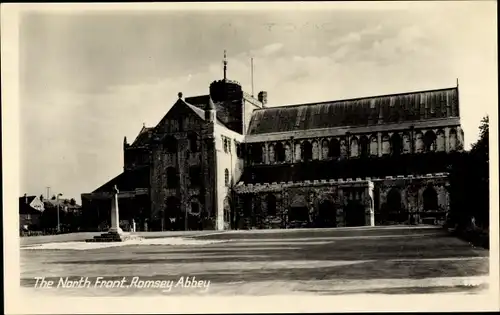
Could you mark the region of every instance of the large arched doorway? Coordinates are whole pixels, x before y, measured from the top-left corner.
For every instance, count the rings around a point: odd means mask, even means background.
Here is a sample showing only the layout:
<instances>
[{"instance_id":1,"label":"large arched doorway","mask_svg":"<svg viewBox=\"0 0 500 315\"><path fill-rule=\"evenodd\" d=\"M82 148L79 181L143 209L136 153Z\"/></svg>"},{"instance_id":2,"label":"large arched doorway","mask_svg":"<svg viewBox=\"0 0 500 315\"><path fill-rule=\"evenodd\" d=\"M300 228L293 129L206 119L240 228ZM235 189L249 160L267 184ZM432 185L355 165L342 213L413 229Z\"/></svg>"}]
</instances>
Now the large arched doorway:
<instances>
[{"instance_id":1,"label":"large arched doorway","mask_svg":"<svg viewBox=\"0 0 500 315\"><path fill-rule=\"evenodd\" d=\"M389 192L387 196L387 201L386 206L384 210L385 221L391 223L398 223L405 222L406 218L402 205L401 191L396 188L392 188Z\"/></svg>"},{"instance_id":2,"label":"large arched doorway","mask_svg":"<svg viewBox=\"0 0 500 315\"><path fill-rule=\"evenodd\" d=\"M433 212L438 211L438 197L437 193L433 187L429 186L424 190L423 195L423 210L425 211L429 211Z\"/></svg>"},{"instance_id":3,"label":"large arched doorway","mask_svg":"<svg viewBox=\"0 0 500 315\"><path fill-rule=\"evenodd\" d=\"M365 210L363 204L358 200L349 200L347 205L344 211L345 213L345 220L346 226L350 227L357 226L362 226L366 225L365 222Z\"/></svg>"},{"instance_id":4,"label":"large arched doorway","mask_svg":"<svg viewBox=\"0 0 500 315\"><path fill-rule=\"evenodd\" d=\"M329 200L323 200L319 203L318 214L315 224L316 227L321 228L336 227L336 208L333 202Z\"/></svg>"},{"instance_id":5,"label":"large arched doorway","mask_svg":"<svg viewBox=\"0 0 500 315\"><path fill-rule=\"evenodd\" d=\"M293 197L288 213L288 220L287 224L291 227L299 227L303 225L308 223L309 217L309 211L308 204L304 195L297 194Z\"/></svg>"},{"instance_id":6,"label":"large arched doorway","mask_svg":"<svg viewBox=\"0 0 500 315\"><path fill-rule=\"evenodd\" d=\"M421 219L424 224L435 224L438 216L438 197L437 193L432 185L430 185L423 191L423 211L420 215Z\"/></svg>"}]
</instances>

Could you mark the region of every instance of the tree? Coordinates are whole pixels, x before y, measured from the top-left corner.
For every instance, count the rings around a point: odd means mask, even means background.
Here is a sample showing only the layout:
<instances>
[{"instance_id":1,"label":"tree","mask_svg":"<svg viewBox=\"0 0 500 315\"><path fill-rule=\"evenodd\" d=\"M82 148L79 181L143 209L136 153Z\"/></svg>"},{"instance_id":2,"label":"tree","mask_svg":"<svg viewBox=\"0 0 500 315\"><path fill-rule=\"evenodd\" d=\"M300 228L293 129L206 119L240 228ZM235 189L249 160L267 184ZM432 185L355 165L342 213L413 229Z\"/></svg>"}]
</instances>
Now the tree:
<instances>
[{"instance_id":1,"label":"tree","mask_svg":"<svg viewBox=\"0 0 500 315\"><path fill-rule=\"evenodd\" d=\"M489 225L489 207L490 209L489 200L489 158L489 117L487 116L482 119L479 129L480 131L479 140L472 146L471 153L472 161L474 164L474 169L476 173L475 182L471 185L474 185L474 198L476 201L476 210L474 215L478 222L482 224Z\"/></svg>"},{"instance_id":2,"label":"tree","mask_svg":"<svg viewBox=\"0 0 500 315\"><path fill-rule=\"evenodd\" d=\"M468 226L472 217L475 217L477 223L485 226L489 226L489 121L488 117L484 117L481 122L480 128L480 133L478 141L472 145L472 149L468 152L466 152L453 162L450 173L450 222L457 224L459 229L466 229Z\"/></svg>"},{"instance_id":3,"label":"tree","mask_svg":"<svg viewBox=\"0 0 500 315\"><path fill-rule=\"evenodd\" d=\"M486 116L481 120L481 124L479 128L480 130L479 139L472 147L471 153L480 155L487 160L489 159L489 118L490 117Z\"/></svg>"},{"instance_id":4,"label":"tree","mask_svg":"<svg viewBox=\"0 0 500 315\"><path fill-rule=\"evenodd\" d=\"M51 198L51 200L56 200L56 196L54 194Z\"/></svg>"},{"instance_id":5,"label":"tree","mask_svg":"<svg viewBox=\"0 0 500 315\"><path fill-rule=\"evenodd\" d=\"M76 204L76 200L73 198L71 198L69 203L70 203L71 206L75 206Z\"/></svg>"}]
</instances>

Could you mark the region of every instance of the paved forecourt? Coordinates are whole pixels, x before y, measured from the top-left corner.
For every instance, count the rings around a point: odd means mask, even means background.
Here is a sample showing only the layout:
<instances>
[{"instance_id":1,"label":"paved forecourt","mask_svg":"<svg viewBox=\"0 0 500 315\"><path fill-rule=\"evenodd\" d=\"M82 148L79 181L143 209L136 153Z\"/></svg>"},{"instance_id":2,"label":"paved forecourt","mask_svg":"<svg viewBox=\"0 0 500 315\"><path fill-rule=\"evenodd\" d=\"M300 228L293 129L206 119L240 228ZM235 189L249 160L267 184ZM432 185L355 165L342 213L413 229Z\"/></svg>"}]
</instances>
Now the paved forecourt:
<instances>
[{"instance_id":1,"label":"paved forecourt","mask_svg":"<svg viewBox=\"0 0 500 315\"><path fill-rule=\"evenodd\" d=\"M484 292L487 287L489 251L472 247L467 243L450 236L441 228L422 226L395 226L325 229L269 230L237 231L178 234L174 237L167 232L159 233L141 243L108 247L85 248L58 245L46 249L34 247L21 247L21 284L25 291L79 296L166 295L186 294L191 295L205 295L340 294L372 293L393 294L466 292L473 294ZM52 288L39 288L41 281L53 281ZM36 277L40 277L36 290Z\"/></svg>"}]
</instances>

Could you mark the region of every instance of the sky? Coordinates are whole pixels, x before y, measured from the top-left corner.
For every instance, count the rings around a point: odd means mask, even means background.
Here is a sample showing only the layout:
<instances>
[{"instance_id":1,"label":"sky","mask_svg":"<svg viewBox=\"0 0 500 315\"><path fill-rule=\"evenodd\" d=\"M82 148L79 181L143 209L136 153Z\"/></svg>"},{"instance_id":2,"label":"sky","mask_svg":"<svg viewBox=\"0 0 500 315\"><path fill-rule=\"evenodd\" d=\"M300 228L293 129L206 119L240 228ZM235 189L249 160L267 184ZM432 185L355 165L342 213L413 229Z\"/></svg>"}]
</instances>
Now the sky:
<instances>
[{"instance_id":1,"label":"sky","mask_svg":"<svg viewBox=\"0 0 500 315\"><path fill-rule=\"evenodd\" d=\"M222 78L223 51L227 49L228 77L241 83L245 91L251 93L250 59L254 58L254 91L268 91L268 106L275 106L432 89L454 87L459 82L461 122L465 135L466 149L477 140L480 120L485 114L496 115L497 101L497 62L496 3L492 1L388 4L362 2L355 4L332 3L320 10L243 9L227 5L225 10L90 11L38 12L22 13L19 29L20 194L46 194L46 187L51 186L51 194L61 193L80 202L80 193L89 193L123 171L123 136L132 142L142 127L156 125L177 99L177 93L182 92L186 97L207 94L210 82Z\"/></svg>"}]
</instances>

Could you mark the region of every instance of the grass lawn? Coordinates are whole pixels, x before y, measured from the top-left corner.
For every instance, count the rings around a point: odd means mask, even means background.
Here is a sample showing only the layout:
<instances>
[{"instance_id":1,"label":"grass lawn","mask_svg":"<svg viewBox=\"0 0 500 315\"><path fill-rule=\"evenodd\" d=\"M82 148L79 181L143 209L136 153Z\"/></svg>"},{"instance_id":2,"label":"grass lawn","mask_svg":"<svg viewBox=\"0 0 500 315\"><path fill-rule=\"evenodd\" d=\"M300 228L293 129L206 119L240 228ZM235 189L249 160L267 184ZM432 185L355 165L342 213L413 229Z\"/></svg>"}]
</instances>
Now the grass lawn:
<instances>
[{"instance_id":1,"label":"grass lawn","mask_svg":"<svg viewBox=\"0 0 500 315\"><path fill-rule=\"evenodd\" d=\"M21 284L26 290L42 292L33 288L37 276L58 281L59 277L69 277L76 280L86 276L93 283L97 277L104 277L108 280L119 280L125 277L128 284L135 275L142 280L167 281L177 282L183 277L195 277L196 281L210 281L208 289L175 287L167 292L157 288L99 288L61 289L43 290L44 294L65 294L82 296L181 294L210 295L242 295L297 294L328 295L368 293L397 294L457 292L478 293L487 288L488 264L489 251L472 247L467 243L449 235L443 230L435 227L375 227L326 229L234 231L219 233L200 232L183 235L192 239L222 241L214 244L188 245L143 244L84 250L69 250L21 249ZM147 237L167 237L173 234L160 232Z\"/></svg>"}]
</instances>

